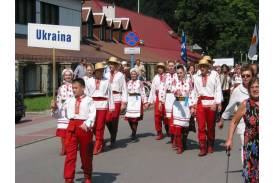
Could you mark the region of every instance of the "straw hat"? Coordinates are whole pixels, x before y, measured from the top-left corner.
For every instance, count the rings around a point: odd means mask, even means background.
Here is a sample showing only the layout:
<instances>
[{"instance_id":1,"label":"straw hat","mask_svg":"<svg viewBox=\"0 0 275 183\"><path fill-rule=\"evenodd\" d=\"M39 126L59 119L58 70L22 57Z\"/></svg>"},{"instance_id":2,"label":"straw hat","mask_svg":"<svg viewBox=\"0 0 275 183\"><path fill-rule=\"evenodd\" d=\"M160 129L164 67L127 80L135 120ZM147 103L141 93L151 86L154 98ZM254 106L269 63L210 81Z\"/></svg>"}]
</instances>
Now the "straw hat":
<instances>
[{"instance_id":1,"label":"straw hat","mask_svg":"<svg viewBox=\"0 0 275 183\"><path fill-rule=\"evenodd\" d=\"M204 58L203 58L200 60L199 61L198 65L206 65L210 66L212 64L209 63L210 61Z\"/></svg>"},{"instance_id":2,"label":"straw hat","mask_svg":"<svg viewBox=\"0 0 275 183\"><path fill-rule=\"evenodd\" d=\"M120 64L120 60L119 62L118 59L115 57L111 56L108 60L107 62L112 62L113 63Z\"/></svg>"},{"instance_id":3,"label":"straw hat","mask_svg":"<svg viewBox=\"0 0 275 183\"><path fill-rule=\"evenodd\" d=\"M97 63L95 65L95 70L104 69L105 68L103 63L101 62Z\"/></svg>"},{"instance_id":4,"label":"straw hat","mask_svg":"<svg viewBox=\"0 0 275 183\"><path fill-rule=\"evenodd\" d=\"M165 69L166 65L164 63L160 62L155 66L160 67L164 67Z\"/></svg>"},{"instance_id":5,"label":"straw hat","mask_svg":"<svg viewBox=\"0 0 275 183\"><path fill-rule=\"evenodd\" d=\"M205 56L204 55L202 59L205 59L211 64L215 63L214 62L211 57L212 56L206 55Z\"/></svg>"}]
</instances>

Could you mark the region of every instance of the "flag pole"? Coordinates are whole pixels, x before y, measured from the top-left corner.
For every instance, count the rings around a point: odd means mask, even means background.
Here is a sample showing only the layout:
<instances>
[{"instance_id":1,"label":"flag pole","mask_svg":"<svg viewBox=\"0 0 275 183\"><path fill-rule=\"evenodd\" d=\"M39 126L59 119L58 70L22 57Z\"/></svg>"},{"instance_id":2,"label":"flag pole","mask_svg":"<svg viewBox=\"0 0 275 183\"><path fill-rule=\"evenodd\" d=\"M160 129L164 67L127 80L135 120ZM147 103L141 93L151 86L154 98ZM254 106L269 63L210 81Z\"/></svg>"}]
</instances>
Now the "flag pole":
<instances>
[{"instance_id":1,"label":"flag pole","mask_svg":"<svg viewBox=\"0 0 275 183\"><path fill-rule=\"evenodd\" d=\"M53 80L52 85L53 83L52 87L53 93L53 100L55 100L55 92L56 88L55 90L56 86L56 67L55 52L55 48L53 48L52 51L52 57L53 63L52 61L53 67L53 73L52 74Z\"/></svg>"}]
</instances>

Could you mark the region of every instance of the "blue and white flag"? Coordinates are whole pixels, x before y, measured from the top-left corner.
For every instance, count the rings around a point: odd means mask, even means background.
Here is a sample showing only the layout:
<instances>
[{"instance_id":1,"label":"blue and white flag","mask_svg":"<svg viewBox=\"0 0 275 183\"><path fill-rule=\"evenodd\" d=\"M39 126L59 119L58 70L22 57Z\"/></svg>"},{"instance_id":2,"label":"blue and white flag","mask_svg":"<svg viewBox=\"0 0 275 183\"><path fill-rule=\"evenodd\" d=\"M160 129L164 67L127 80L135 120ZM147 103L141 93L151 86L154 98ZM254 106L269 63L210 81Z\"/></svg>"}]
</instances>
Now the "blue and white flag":
<instances>
[{"instance_id":1,"label":"blue and white flag","mask_svg":"<svg viewBox=\"0 0 275 183\"><path fill-rule=\"evenodd\" d=\"M187 57L186 42L186 36L184 32L182 32L181 45L181 57L184 62L187 63Z\"/></svg>"}]
</instances>

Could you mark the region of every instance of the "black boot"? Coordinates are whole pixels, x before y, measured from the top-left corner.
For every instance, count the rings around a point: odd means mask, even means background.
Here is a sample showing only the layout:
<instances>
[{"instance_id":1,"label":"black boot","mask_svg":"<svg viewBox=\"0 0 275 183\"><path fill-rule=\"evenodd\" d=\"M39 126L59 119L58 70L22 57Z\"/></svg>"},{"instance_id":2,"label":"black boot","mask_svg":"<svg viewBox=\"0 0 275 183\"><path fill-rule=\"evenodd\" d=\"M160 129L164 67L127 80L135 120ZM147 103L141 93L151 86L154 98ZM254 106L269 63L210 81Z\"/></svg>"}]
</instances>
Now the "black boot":
<instances>
[{"instance_id":1,"label":"black boot","mask_svg":"<svg viewBox=\"0 0 275 183\"><path fill-rule=\"evenodd\" d=\"M165 125L167 124L164 125L167 136L168 137L170 137L169 129L169 125Z\"/></svg>"},{"instance_id":2,"label":"black boot","mask_svg":"<svg viewBox=\"0 0 275 183\"><path fill-rule=\"evenodd\" d=\"M189 133L189 129L187 128L183 128L182 137L182 142L184 150L188 149L187 148L187 138Z\"/></svg>"}]
</instances>

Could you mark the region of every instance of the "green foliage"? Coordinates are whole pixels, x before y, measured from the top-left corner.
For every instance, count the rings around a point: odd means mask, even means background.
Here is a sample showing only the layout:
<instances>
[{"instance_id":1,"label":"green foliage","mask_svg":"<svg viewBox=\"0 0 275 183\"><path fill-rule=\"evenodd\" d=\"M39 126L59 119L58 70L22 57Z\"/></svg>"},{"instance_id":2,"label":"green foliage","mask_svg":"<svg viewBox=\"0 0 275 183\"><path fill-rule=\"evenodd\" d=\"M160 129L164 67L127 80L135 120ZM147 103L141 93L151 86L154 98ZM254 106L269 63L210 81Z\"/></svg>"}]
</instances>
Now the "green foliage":
<instances>
[{"instance_id":1,"label":"green foliage","mask_svg":"<svg viewBox=\"0 0 275 183\"><path fill-rule=\"evenodd\" d=\"M258 24L258 8L259 6L258 1L248 0L212 0L208 1L202 0L180 0L178 3L177 9L175 13L175 17L179 22L179 30L187 32L189 44L193 44L196 43L203 47L207 53L216 57L234 57L239 60L240 52L247 53L255 24Z\"/></svg>"},{"instance_id":2,"label":"green foliage","mask_svg":"<svg viewBox=\"0 0 275 183\"><path fill-rule=\"evenodd\" d=\"M50 109L50 105L51 103L52 97L46 96L42 96L44 97L38 97L26 98L25 97L24 102L27 107L27 111L29 112L30 111L34 112L32 111L42 111Z\"/></svg>"},{"instance_id":3,"label":"green foliage","mask_svg":"<svg viewBox=\"0 0 275 183\"><path fill-rule=\"evenodd\" d=\"M259 18L259 2L254 0L149 0L140 0L140 12L146 15L152 16L165 21L170 25L172 29L180 35L182 30L187 33L187 44L191 45L196 43L200 45L205 52L215 57L233 57L237 60L240 60L240 51L245 55L248 51L255 24L258 24ZM137 4L138 0L105 0L134 11L137 11Z\"/></svg>"}]
</instances>

